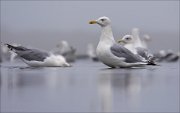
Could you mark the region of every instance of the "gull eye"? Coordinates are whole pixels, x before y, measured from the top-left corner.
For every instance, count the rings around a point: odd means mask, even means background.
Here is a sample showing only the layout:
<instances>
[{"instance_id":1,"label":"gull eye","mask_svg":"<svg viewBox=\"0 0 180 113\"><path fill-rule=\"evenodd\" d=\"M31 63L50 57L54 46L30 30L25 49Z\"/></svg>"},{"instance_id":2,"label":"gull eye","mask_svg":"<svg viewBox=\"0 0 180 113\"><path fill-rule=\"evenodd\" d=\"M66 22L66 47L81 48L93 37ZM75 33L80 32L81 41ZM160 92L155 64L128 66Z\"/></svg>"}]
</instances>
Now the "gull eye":
<instances>
[{"instance_id":1,"label":"gull eye","mask_svg":"<svg viewBox=\"0 0 180 113\"><path fill-rule=\"evenodd\" d=\"M131 38L129 37L127 37L126 40L131 40Z\"/></svg>"},{"instance_id":2,"label":"gull eye","mask_svg":"<svg viewBox=\"0 0 180 113\"><path fill-rule=\"evenodd\" d=\"M105 19L101 19L102 22L106 20Z\"/></svg>"}]
</instances>

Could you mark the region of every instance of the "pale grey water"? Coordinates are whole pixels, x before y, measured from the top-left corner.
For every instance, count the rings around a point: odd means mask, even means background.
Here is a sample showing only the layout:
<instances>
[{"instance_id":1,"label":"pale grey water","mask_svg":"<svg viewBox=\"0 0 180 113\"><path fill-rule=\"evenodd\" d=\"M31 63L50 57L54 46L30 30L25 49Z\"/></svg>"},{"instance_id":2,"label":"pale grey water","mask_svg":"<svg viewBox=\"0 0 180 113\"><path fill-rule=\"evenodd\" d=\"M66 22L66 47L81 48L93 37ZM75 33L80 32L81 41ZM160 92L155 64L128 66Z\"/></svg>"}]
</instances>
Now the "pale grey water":
<instances>
[{"instance_id":1,"label":"pale grey water","mask_svg":"<svg viewBox=\"0 0 180 113\"><path fill-rule=\"evenodd\" d=\"M30 68L26 66L26 64L19 62L11 63L7 62L1 63L1 80L0 84L1 92L1 112L179 112L179 62L171 63L161 63L161 66L147 66L146 68L134 69L109 69L104 65L99 62L93 62L89 60L80 60L74 63L73 62L73 67L65 68Z\"/></svg>"}]
</instances>

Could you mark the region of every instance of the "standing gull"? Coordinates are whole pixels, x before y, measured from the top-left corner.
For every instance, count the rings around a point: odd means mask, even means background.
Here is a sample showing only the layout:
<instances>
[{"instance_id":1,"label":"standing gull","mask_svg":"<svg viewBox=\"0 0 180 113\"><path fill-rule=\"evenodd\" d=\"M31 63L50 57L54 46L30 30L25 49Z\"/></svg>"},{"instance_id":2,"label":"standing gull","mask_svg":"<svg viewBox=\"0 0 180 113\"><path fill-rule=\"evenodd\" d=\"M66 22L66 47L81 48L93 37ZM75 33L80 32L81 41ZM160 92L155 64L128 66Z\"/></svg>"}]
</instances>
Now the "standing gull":
<instances>
[{"instance_id":1,"label":"standing gull","mask_svg":"<svg viewBox=\"0 0 180 113\"><path fill-rule=\"evenodd\" d=\"M140 33L139 28L133 28L132 31L132 35L135 41L134 44L135 47L140 47L145 48L142 43L142 40L140 38Z\"/></svg>"},{"instance_id":2,"label":"standing gull","mask_svg":"<svg viewBox=\"0 0 180 113\"><path fill-rule=\"evenodd\" d=\"M55 55L42 51L35 49L31 49L21 46L13 46L9 44L5 44L8 48L17 54L27 65L37 67L41 67L39 66L46 67L67 67L71 65L69 64L68 64L63 56L59 55Z\"/></svg>"},{"instance_id":3,"label":"standing gull","mask_svg":"<svg viewBox=\"0 0 180 113\"><path fill-rule=\"evenodd\" d=\"M148 42L152 41L151 40L151 37L149 35L145 34L144 36L143 34L142 43L143 47L147 49L148 47Z\"/></svg>"},{"instance_id":4,"label":"standing gull","mask_svg":"<svg viewBox=\"0 0 180 113\"><path fill-rule=\"evenodd\" d=\"M116 43L114 39L111 27L111 20L107 17L100 17L99 19L90 21L89 24L97 24L101 26L102 28L100 39L100 40L97 47L96 52L99 59L102 62L106 65L113 68L121 67L125 68L130 67L143 66L148 64L148 61L144 61L138 56L134 54L124 47Z\"/></svg>"}]
</instances>

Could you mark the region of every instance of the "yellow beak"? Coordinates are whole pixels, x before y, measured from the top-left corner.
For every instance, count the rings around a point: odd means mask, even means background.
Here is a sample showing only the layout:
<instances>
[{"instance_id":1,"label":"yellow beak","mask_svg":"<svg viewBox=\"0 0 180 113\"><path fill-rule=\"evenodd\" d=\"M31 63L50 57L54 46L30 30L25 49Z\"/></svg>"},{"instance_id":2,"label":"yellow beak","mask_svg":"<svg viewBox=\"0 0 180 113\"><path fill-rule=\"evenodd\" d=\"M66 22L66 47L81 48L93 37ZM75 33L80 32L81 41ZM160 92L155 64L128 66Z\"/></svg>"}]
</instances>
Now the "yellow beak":
<instances>
[{"instance_id":1,"label":"yellow beak","mask_svg":"<svg viewBox=\"0 0 180 113\"><path fill-rule=\"evenodd\" d=\"M89 21L89 24L96 24L98 22L94 20L91 21Z\"/></svg>"},{"instance_id":2,"label":"yellow beak","mask_svg":"<svg viewBox=\"0 0 180 113\"><path fill-rule=\"evenodd\" d=\"M125 43L125 41L120 39L119 41L118 39L118 43Z\"/></svg>"}]
</instances>

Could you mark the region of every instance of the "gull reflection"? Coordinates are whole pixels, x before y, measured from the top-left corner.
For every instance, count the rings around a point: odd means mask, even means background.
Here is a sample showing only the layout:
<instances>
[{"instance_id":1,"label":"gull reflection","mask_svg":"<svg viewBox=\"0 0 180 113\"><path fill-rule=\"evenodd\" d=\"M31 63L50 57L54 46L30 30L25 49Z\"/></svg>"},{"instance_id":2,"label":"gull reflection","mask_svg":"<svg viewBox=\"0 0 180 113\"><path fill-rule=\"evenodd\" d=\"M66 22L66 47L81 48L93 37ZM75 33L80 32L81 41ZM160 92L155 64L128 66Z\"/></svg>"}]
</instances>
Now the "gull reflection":
<instances>
[{"instance_id":1,"label":"gull reflection","mask_svg":"<svg viewBox=\"0 0 180 113\"><path fill-rule=\"evenodd\" d=\"M112 110L112 97L113 99L112 95L113 97L112 93L111 78L111 76L107 73L108 74L104 73L102 73L99 75L98 82L98 94L100 99L100 103L101 111L104 112L111 112Z\"/></svg>"},{"instance_id":2,"label":"gull reflection","mask_svg":"<svg viewBox=\"0 0 180 113\"><path fill-rule=\"evenodd\" d=\"M6 76L2 76L3 81L2 79L2 81L5 83L3 83L3 87L6 87L7 85L7 89L21 88L31 86L39 86L44 84L45 82L45 81L44 77L38 76L39 73L35 71L35 72L32 73L32 72L25 70L27 71L20 69L18 69L14 68L16 69L7 68L7 71L4 73L7 73Z\"/></svg>"},{"instance_id":3,"label":"gull reflection","mask_svg":"<svg viewBox=\"0 0 180 113\"><path fill-rule=\"evenodd\" d=\"M120 105L119 106L118 108L122 111L126 109L137 110L141 105L141 93L142 89L144 89L149 85L152 83L153 76L151 74L152 70L142 69L109 69L107 70L102 70L104 71L100 73L99 78L99 84L98 91L100 99L102 111L109 112L112 110L112 106ZM115 99L116 98L114 101L113 97L113 95Z\"/></svg>"},{"instance_id":4,"label":"gull reflection","mask_svg":"<svg viewBox=\"0 0 180 113\"><path fill-rule=\"evenodd\" d=\"M66 88L70 86L74 86L75 83L76 85L76 81L74 77L75 76L70 76L74 73L68 73L67 75L67 71L64 69L63 71L58 68L38 68L34 69L28 68L4 68L4 71L2 72L1 81L3 81L1 84L4 89L11 90L11 89L15 90L16 89L27 88L31 87L32 88L37 88L52 89L62 88ZM62 76L65 75L67 76Z\"/></svg>"},{"instance_id":5,"label":"gull reflection","mask_svg":"<svg viewBox=\"0 0 180 113\"><path fill-rule=\"evenodd\" d=\"M45 76L47 88L48 86L50 89L65 88L70 87L68 86L73 86L75 83L74 77L70 75L72 74L70 73L65 72L67 71L61 71L61 72L60 74L59 68L51 68L50 70L46 70L47 72L47 76ZM64 76L65 75L67 76Z\"/></svg>"}]
</instances>

